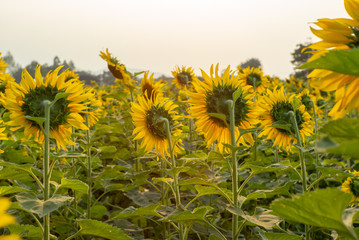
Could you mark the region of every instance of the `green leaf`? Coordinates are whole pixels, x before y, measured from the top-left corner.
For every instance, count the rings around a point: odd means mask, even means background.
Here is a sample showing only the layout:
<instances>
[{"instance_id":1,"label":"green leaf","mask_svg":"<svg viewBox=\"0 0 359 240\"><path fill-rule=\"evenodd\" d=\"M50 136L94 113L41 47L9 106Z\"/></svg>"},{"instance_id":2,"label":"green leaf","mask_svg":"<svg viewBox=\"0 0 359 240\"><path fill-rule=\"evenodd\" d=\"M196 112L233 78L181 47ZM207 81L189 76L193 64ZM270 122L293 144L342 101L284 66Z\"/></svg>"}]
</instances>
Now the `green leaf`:
<instances>
[{"instance_id":1,"label":"green leaf","mask_svg":"<svg viewBox=\"0 0 359 240\"><path fill-rule=\"evenodd\" d=\"M240 96L241 96L243 91L242 92L242 88L238 88L233 94L232 98L234 103L235 103Z\"/></svg>"},{"instance_id":2,"label":"green leaf","mask_svg":"<svg viewBox=\"0 0 359 240\"><path fill-rule=\"evenodd\" d=\"M302 237L300 236L284 233L279 233L265 232L264 234L267 239L268 240L302 240Z\"/></svg>"},{"instance_id":3,"label":"green leaf","mask_svg":"<svg viewBox=\"0 0 359 240\"><path fill-rule=\"evenodd\" d=\"M291 127L293 125L283 120L280 120L275 122L271 125L271 127L279 129L281 129L285 130L289 132L292 132Z\"/></svg>"},{"instance_id":4,"label":"green leaf","mask_svg":"<svg viewBox=\"0 0 359 240\"><path fill-rule=\"evenodd\" d=\"M105 238L105 239L116 240L130 240L134 238L129 237L123 230L111 225L106 224L102 222L94 220L82 219L84 220L76 220L80 227L80 234L83 235L88 235Z\"/></svg>"},{"instance_id":5,"label":"green leaf","mask_svg":"<svg viewBox=\"0 0 359 240\"><path fill-rule=\"evenodd\" d=\"M324 69L343 74L350 75L359 76L359 49L356 48L348 50L335 50L329 51L315 60L311 61L299 66L299 69Z\"/></svg>"},{"instance_id":6,"label":"green leaf","mask_svg":"<svg viewBox=\"0 0 359 240\"><path fill-rule=\"evenodd\" d=\"M286 171L290 170L290 167L286 164L287 162L283 161L285 162L281 162L269 165L270 166L264 166L266 167L256 165L249 163L245 163L242 167L243 169L250 168L252 171L251 175L256 175L262 173L274 172L275 173L278 175L279 175Z\"/></svg>"},{"instance_id":7,"label":"green leaf","mask_svg":"<svg viewBox=\"0 0 359 240\"><path fill-rule=\"evenodd\" d=\"M43 117L36 117L28 116L28 115L24 117L27 119L35 122L39 125L42 126L46 119Z\"/></svg>"},{"instance_id":8,"label":"green leaf","mask_svg":"<svg viewBox=\"0 0 359 240\"><path fill-rule=\"evenodd\" d=\"M342 142L338 146L330 148L329 147L326 151L329 153L338 154L349 156L358 159L359 157L359 147L358 149L359 143L359 139L355 140L354 140Z\"/></svg>"},{"instance_id":9,"label":"green leaf","mask_svg":"<svg viewBox=\"0 0 359 240\"><path fill-rule=\"evenodd\" d=\"M115 153L117 150L118 149L114 146L101 146L100 148L100 152L103 153Z\"/></svg>"},{"instance_id":10,"label":"green leaf","mask_svg":"<svg viewBox=\"0 0 359 240\"><path fill-rule=\"evenodd\" d=\"M232 206L227 208L228 211L233 214L240 216L245 219L249 222L256 225L263 227L267 229L271 229L277 224L282 220L278 217L273 215L270 210L265 209L258 207L256 209L256 213L253 215L246 214L244 211L237 207L232 207Z\"/></svg>"},{"instance_id":11,"label":"green leaf","mask_svg":"<svg viewBox=\"0 0 359 240\"><path fill-rule=\"evenodd\" d=\"M297 195L292 199L277 199L272 203L271 208L274 214L283 218L286 220L297 222L318 227L336 230L338 233L354 239L358 239L353 229L352 223L352 219L343 220L344 211L351 201L352 195L341 191L335 188L329 188L325 189L319 189L313 192L306 193L303 195Z\"/></svg>"},{"instance_id":12,"label":"green leaf","mask_svg":"<svg viewBox=\"0 0 359 240\"><path fill-rule=\"evenodd\" d=\"M33 166L33 164L17 164L9 162L6 162L2 160L0 160L0 166L4 166L16 169L19 169L29 173L32 173L32 170L31 170Z\"/></svg>"},{"instance_id":13,"label":"green leaf","mask_svg":"<svg viewBox=\"0 0 359 240\"><path fill-rule=\"evenodd\" d=\"M195 208L192 212L188 210L181 212L176 212L166 217L161 219L161 221L171 221L184 224L184 225L189 226L193 224L195 222L206 222L205 218L208 213L213 210L213 208L209 206L200 206L202 207Z\"/></svg>"},{"instance_id":14,"label":"green leaf","mask_svg":"<svg viewBox=\"0 0 359 240\"><path fill-rule=\"evenodd\" d=\"M51 105L54 105L56 102L57 101L62 98L65 98L72 94L73 93L65 92L60 92L56 94L55 98L52 102Z\"/></svg>"},{"instance_id":15,"label":"green leaf","mask_svg":"<svg viewBox=\"0 0 359 240\"><path fill-rule=\"evenodd\" d=\"M23 225L15 224L11 224L7 226L11 234L19 235L23 237L23 239L42 239L43 235L41 229L32 225Z\"/></svg>"},{"instance_id":16,"label":"green leaf","mask_svg":"<svg viewBox=\"0 0 359 240\"><path fill-rule=\"evenodd\" d=\"M327 178L331 177L340 179L344 179L348 177L353 177L353 175L349 173L347 173L341 170L333 169L335 168L323 167L317 167L317 171L318 170L323 174L319 177L323 178Z\"/></svg>"},{"instance_id":17,"label":"green leaf","mask_svg":"<svg viewBox=\"0 0 359 240\"><path fill-rule=\"evenodd\" d=\"M59 189L64 188L70 189L74 190L79 193L87 194L89 189L89 186L85 183L79 180L75 179L70 179L62 178L61 181L61 185L60 183Z\"/></svg>"},{"instance_id":18,"label":"green leaf","mask_svg":"<svg viewBox=\"0 0 359 240\"><path fill-rule=\"evenodd\" d=\"M102 217L106 215L108 210L107 209L105 206L101 205L95 205L91 207L91 217L95 219L102 219Z\"/></svg>"},{"instance_id":19,"label":"green leaf","mask_svg":"<svg viewBox=\"0 0 359 240\"><path fill-rule=\"evenodd\" d=\"M27 189L15 186L0 186L0 197L3 196L10 194L16 193L30 191Z\"/></svg>"},{"instance_id":20,"label":"green leaf","mask_svg":"<svg viewBox=\"0 0 359 240\"><path fill-rule=\"evenodd\" d=\"M41 200L38 199L34 194L30 193L22 193L15 196L18 202L22 207L28 211L36 214L40 217L42 217L56 210L67 202L73 199L72 197L62 196L56 196L49 199L45 201Z\"/></svg>"},{"instance_id":21,"label":"green leaf","mask_svg":"<svg viewBox=\"0 0 359 240\"><path fill-rule=\"evenodd\" d=\"M287 182L282 186L278 187L272 190L258 190L249 194L247 197L247 200L263 198L270 198L275 196L278 195L290 196L291 195L289 192L290 189L294 182Z\"/></svg>"},{"instance_id":22,"label":"green leaf","mask_svg":"<svg viewBox=\"0 0 359 240\"><path fill-rule=\"evenodd\" d=\"M224 156L220 153L215 151L210 151L208 155L207 160L209 162L220 162L225 161L225 160Z\"/></svg>"},{"instance_id":23,"label":"green leaf","mask_svg":"<svg viewBox=\"0 0 359 240\"><path fill-rule=\"evenodd\" d=\"M327 135L335 141L339 142L347 140L354 140L359 138L359 121L356 119L344 118L342 119L334 120L327 123L318 131Z\"/></svg>"},{"instance_id":24,"label":"green leaf","mask_svg":"<svg viewBox=\"0 0 359 240\"><path fill-rule=\"evenodd\" d=\"M216 118L222 120L226 125L227 123L226 115L218 113L207 113L208 116Z\"/></svg>"},{"instance_id":25,"label":"green leaf","mask_svg":"<svg viewBox=\"0 0 359 240\"><path fill-rule=\"evenodd\" d=\"M126 219L136 217L152 216L163 217L156 211L160 206L160 204L151 204L151 205L139 208L137 208L137 209L132 206L129 207L120 212L119 214L113 217L113 219Z\"/></svg>"}]
</instances>

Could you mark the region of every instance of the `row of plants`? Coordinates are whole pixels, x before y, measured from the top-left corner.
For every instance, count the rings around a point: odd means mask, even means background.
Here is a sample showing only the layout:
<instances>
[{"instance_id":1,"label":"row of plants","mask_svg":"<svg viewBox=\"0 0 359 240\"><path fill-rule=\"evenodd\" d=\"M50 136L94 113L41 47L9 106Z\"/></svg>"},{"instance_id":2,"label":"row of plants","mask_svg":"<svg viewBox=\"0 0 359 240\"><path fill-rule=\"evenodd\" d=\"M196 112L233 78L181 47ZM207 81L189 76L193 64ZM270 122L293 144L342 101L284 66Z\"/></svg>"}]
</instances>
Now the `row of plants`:
<instances>
[{"instance_id":1,"label":"row of plants","mask_svg":"<svg viewBox=\"0 0 359 240\"><path fill-rule=\"evenodd\" d=\"M358 48L359 0L343 0L350 19L319 19L311 30L321 40L308 47L313 55L301 68L313 70L306 79L289 78L284 80L266 75L261 69L250 67L232 69L229 65L222 72L218 63L207 70L201 70L201 77L196 76L192 67L174 67L172 84L156 78L149 71L130 73L122 63L107 50L99 53L116 79L116 85L98 85L86 86L73 71L59 67L43 76L38 65L33 77L24 69L19 83L6 71L7 63L0 58L1 113L0 132L0 240L11 239L266 239L358 239L359 160L359 122L357 118L359 73Z\"/></svg>"}]
</instances>

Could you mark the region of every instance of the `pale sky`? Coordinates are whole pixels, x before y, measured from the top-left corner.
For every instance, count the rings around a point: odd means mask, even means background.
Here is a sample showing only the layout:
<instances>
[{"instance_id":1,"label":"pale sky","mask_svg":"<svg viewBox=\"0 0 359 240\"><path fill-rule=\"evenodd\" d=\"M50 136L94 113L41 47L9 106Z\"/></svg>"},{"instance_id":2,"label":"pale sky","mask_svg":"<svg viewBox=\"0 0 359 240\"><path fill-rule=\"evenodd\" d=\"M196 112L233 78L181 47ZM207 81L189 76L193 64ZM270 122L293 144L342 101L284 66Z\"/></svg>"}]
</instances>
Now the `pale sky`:
<instances>
[{"instance_id":1,"label":"pale sky","mask_svg":"<svg viewBox=\"0 0 359 240\"><path fill-rule=\"evenodd\" d=\"M296 44L318 40L310 31L309 26L319 18L328 18L349 17L344 8L343 0L143 0L0 0L0 51L4 54L9 50L17 62L24 66L35 60L41 64L52 63L54 57L58 56L62 60L73 60L77 69L95 71L106 69L106 64L99 56L99 52L107 49L129 68L146 70L170 76L176 65L192 66L198 75L200 68L209 73L210 64L219 63L222 70L231 64L232 69L249 58L254 57L260 59L265 74L274 75L284 78L294 71L290 53L294 51Z\"/></svg>"}]
</instances>

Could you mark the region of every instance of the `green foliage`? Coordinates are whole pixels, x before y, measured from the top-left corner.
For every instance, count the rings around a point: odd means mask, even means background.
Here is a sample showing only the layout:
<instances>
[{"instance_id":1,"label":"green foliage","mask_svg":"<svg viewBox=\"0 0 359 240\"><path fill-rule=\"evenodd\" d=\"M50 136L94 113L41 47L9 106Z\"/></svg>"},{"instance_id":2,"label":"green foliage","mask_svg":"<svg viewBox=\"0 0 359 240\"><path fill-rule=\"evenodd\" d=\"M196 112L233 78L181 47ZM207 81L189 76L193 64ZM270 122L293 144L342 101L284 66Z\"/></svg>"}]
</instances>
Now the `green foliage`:
<instances>
[{"instance_id":1,"label":"green foliage","mask_svg":"<svg viewBox=\"0 0 359 240\"><path fill-rule=\"evenodd\" d=\"M358 239L353 229L352 215L345 215L345 209L349 204L352 198L351 194L348 194L334 188L330 188L326 189L319 189L313 192L307 193L303 195L298 195L291 199L280 199L276 200L271 204L271 208L274 214L286 220L297 222L313 226L335 230L339 233L347 237L351 237L353 239Z\"/></svg>"},{"instance_id":2,"label":"green foliage","mask_svg":"<svg viewBox=\"0 0 359 240\"><path fill-rule=\"evenodd\" d=\"M38 199L34 194L30 193L22 193L15 196L19 204L25 209L30 212L37 214L39 217L43 217L48 214L56 210L62 206L67 202L73 199L72 197L64 196L55 196L45 201Z\"/></svg>"},{"instance_id":3,"label":"green foliage","mask_svg":"<svg viewBox=\"0 0 359 240\"><path fill-rule=\"evenodd\" d=\"M301 69L324 69L339 73L348 75L359 76L359 61L358 63L359 55L359 49L355 48L348 50L337 50L329 51L318 58L304 64L299 67Z\"/></svg>"},{"instance_id":4,"label":"green foliage","mask_svg":"<svg viewBox=\"0 0 359 240\"><path fill-rule=\"evenodd\" d=\"M80 227L79 234L82 235L88 235L105 238L105 239L116 240L127 240L134 239L130 237L122 230L113 226L109 225L99 221L93 220L84 219L82 220L77 220L77 224L78 223Z\"/></svg>"}]
</instances>

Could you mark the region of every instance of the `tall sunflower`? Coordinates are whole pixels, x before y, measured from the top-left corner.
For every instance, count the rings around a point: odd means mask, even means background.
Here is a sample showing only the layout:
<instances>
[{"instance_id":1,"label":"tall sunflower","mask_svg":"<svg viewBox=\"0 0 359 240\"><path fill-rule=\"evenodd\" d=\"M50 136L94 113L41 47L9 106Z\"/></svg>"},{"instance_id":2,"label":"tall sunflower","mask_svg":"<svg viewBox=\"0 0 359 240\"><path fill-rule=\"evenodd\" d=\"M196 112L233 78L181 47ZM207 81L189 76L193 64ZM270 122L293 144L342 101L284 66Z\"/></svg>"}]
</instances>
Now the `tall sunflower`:
<instances>
[{"instance_id":1,"label":"tall sunflower","mask_svg":"<svg viewBox=\"0 0 359 240\"><path fill-rule=\"evenodd\" d=\"M198 78L195 76L193 68L191 67L182 66L181 68L178 66L176 66L174 71L172 71L172 74L174 78L173 80L173 84L179 89L184 89L191 88L192 85L194 81L198 81Z\"/></svg>"},{"instance_id":2,"label":"tall sunflower","mask_svg":"<svg viewBox=\"0 0 359 240\"><path fill-rule=\"evenodd\" d=\"M179 128L179 124L178 120L180 117L175 110L176 106L173 102L166 98L155 98L152 100L142 96L138 96L137 103L135 102L131 103L131 114L135 128L132 134L136 137L133 140L142 139L141 147L145 149L148 154L155 147L156 152L162 155L163 157L170 156L169 149L169 143L167 139L166 131L164 123L160 119L165 118L169 120L171 135L173 136L174 150L175 155L182 150L181 143L183 142L179 138L176 142L174 138L183 132Z\"/></svg>"},{"instance_id":3,"label":"tall sunflower","mask_svg":"<svg viewBox=\"0 0 359 240\"><path fill-rule=\"evenodd\" d=\"M359 172L355 170L354 171L350 171L351 174L353 174L353 177L348 177L343 183L341 189L343 192L350 193L353 195L352 202L354 205L354 202L359 202Z\"/></svg>"},{"instance_id":4,"label":"tall sunflower","mask_svg":"<svg viewBox=\"0 0 359 240\"><path fill-rule=\"evenodd\" d=\"M256 92L261 93L265 91L270 85L270 82L268 81L268 77L263 75L263 71L259 68L247 67L248 68L241 69L239 72L239 80L242 86L250 86L249 91L252 92Z\"/></svg>"},{"instance_id":5,"label":"tall sunflower","mask_svg":"<svg viewBox=\"0 0 359 240\"><path fill-rule=\"evenodd\" d=\"M119 80L127 87L132 87L133 83L133 81L131 78L131 77L124 64L121 64L119 60L115 57L110 54L112 53L109 53L108 49L106 49L106 53L101 51L100 52L100 57L107 62L108 68L109 70L115 78Z\"/></svg>"},{"instance_id":6,"label":"tall sunflower","mask_svg":"<svg viewBox=\"0 0 359 240\"><path fill-rule=\"evenodd\" d=\"M141 82L141 89L143 96L154 101L155 98L164 96L163 95L163 93L161 89L165 84L161 81L155 81L153 76L154 76L153 72L149 77L149 71L144 72L144 76Z\"/></svg>"},{"instance_id":7,"label":"tall sunflower","mask_svg":"<svg viewBox=\"0 0 359 240\"><path fill-rule=\"evenodd\" d=\"M231 144L231 135L228 127L229 125L229 112L227 103L225 101L233 99L233 93L238 90L242 90L242 92L235 104L235 132L236 142L246 145L251 144L254 142L251 134L247 133L240 137L240 133L239 128L244 129L253 128L254 116L252 113L253 104L252 100L254 96L248 92L249 88L241 86L237 76L234 76L229 65L221 77L218 73L218 64L217 64L214 72L212 64L209 77L202 69L203 82L199 81L193 82L194 92L187 92L190 98L188 101L191 106L189 109L190 116L196 119L197 131L204 136L207 141L208 148L213 142L217 141L217 148L221 151L223 151L223 143ZM226 116L226 121L216 117L212 114L222 114Z\"/></svg>"},{"instance_id":8,"label":"tall sunflower","mask_svg":"<svg viewBox=\"0 0 359 240\"><path fill-rule=\"evenodd\" d=\"M34 80L25 68L22 74L22 78L20 84L14 83L11 88L5 90L5 96L2 100L4 107L10 111L10 121L6 124L10 126L13 131L19 129L24 128L24 133L26 140L34 136L35 141L42 143L44 139L44 135L40 125L33 118L45 118L43 100L54 101L57 94L66 92L68 96L58 99L55 104L51 107L50 118L50 138L54 138L59 148L66 149L66 144L75 144L70 140L72 128L87 129L83 122L83 119L80 113L85 113L87 108L86 104L91 95L85 92L82 83L78 81L69 81L65 82L63 78L59 77L58 73L62 66L47 74L44 81L40 71L40 66L37 66L35 73L35 78Z\"/></svg>"},{"instance_id":9,"label":"tall sunflower","mask_svg":"<svg viewBox=\"0 0 359 240\"><path fill-rule=\"evenodd\" d=\"M285 95L283 87L280 89L274 89L273 91L267 90L267 94L262 96L258 101L255 109L255 113L260 122L261 127L263 128L262 132L257 137L267 136L267 139L271 139L274 140L273 145L291 152L292 145L291 141L297 142L296 138L294 137L295 129L290 119L289 111L295 111L295 115L302 141L304 142L306 136L311 136L313 129L313 124L310 115L305 111L305 107L302 103L296 110L293 103L295 95L291 94ZM287 125L286 124L290 126L289 130L277 127L273 124Z\"/></svg>"},{"instance_id":10,"label":"tall sunflower","mask_svg":"<svg viewBox=\"0 0 359 240\"><path fill-rule=\"evenodd\" d=\"M319 19L314 23L319 29L311 28L312 33L322 40L307 47L313 49L314 49L312 57L307 61L311 61L319 57L329 51L339 49L350 49L359 47L359 5L357 0L344 0L344 5L347 12L352 18ZM308 76L313 86L314 86L324 91L341 91L336 97L336 104L330 112L329 115L335 118L341 117L353 109L359 108L359 78L355 76L351 76L333 72L328 70L320 69L314 69Z\"/></svg>"}]
</instances>

